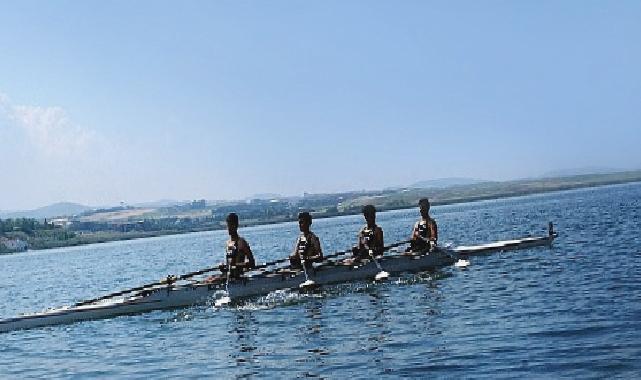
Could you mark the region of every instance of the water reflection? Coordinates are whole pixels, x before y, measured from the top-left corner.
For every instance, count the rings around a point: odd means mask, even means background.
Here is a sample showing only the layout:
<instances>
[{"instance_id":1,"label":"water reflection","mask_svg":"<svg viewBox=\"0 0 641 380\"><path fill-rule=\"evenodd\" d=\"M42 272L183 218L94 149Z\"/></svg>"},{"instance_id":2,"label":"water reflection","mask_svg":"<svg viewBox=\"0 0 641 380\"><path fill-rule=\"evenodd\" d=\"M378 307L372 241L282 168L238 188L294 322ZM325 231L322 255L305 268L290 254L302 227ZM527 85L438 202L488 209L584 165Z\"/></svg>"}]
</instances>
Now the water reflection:
<instances>
[{"instance_id":1,"label":"water reflection","mask_svg":"<svg viewBox=\"0 0 641 380\"><path fill-rule=\"evenodd\" d=\"M235 337L235 345L236 351L232 354L232 358L241 372L236 374L235 378L249 378L259 373L259 369L257 357L257 352L256 337L259 331L257 322L254 313L248 310L236 310L234 313L234 324L231 332Z\"/></svg>"},{"instance_id":2,"label":"water reflection","mask_svg":"<svg viewBox=\"0 0 641 380\"><path fill-rule=\"evenodd\" d=\"M389 340L390 328L390 313L388 300L388 296L379 286L369 287L366 293L369 297L368 302L370 306L371 314L370 320L366 324L371 333L367 338L365 344L365 348L369 355L373 360L377 369L384 372L386 368L382 368L386 363L383 345Z\"/></svg>"},{"instance_id":3,"label":"water reflection","mask_svg":"<svg viewBox=\"0 0 641 380\"><path fill-rule=\"evenodd\" d=\"M452 276L452 273L441 270L435 270L426 272L419 273L422 283L424 283L419 302L422 307L419 311L418 320L416 326L418 330L428 331L429 340L424 341L425 347L429 347L432 355L446 354L448 350L445 342L442 337L443 333L443 320L441 317L444 303L452 301L444 298L444 291L441 289L442 279L448 277ZM451 297L457 297L457 293L452 293Z\"/></svg>"},{"instance_id":4,"label":"water reflection","mask_svg":"<svg viewBox=\"0 0 641 380\"><path fill-rule=\"evenodd\" d=\"M326 365L326 357L331 353L328 349L328 339L325 333L327 328L325 319L323 313L323 308L327 299L319 298L317 299L312 299L305 303L305 310L303 324L304 330L302 334L303 346L306 351L303 360L297 360L304 369L299 375L299 377L320 378L322 374L318 371Z\"/></svg>"}]
</instances>

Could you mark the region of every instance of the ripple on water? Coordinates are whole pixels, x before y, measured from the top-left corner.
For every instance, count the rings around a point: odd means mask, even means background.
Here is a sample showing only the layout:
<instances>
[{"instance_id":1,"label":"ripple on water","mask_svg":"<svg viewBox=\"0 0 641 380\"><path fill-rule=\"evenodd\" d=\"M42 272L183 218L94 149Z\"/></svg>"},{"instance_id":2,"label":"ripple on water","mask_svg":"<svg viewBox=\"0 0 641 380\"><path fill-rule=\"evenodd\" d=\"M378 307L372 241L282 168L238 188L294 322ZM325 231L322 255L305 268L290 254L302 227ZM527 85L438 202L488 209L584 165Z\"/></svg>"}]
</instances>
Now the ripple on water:
<instances>
[{"instance_id":1,"label":"ripple on water","mask_svg":"<svg viewBox=\"0 0 641 380\"><path fill-rule=\"evenodd\" d=\"M317 292L281 291L233 303L221 308L208 305L4 334L0 346L0 378L44 377L67 378L178 376L184 378L221 377L461 377L637 377L641 372L641 244L639 233L641 185L634 184L485 202L434 207L442 241L470 244L544 232L548 221L554 221L561 236L551 249L533 249L472 258L467 269L452 268L397 277L384 284L361 282L326 287ZM0 267L6 271L0 278L0 316L4 317L88 298L101 293L154 281L171 273L183 273L221 260L222 250L211 250L224 244L225 231L218 231L0 257ZM275 259L290 251L298 229L294 223L241 229L261 262ZM354 235L362 224L361 216L316 220L314 226L326 252L340 251L353 244ZM416 209L381 213L378 218L389 242L405 239L417 214Z\"/></svg>"}]
</instances>

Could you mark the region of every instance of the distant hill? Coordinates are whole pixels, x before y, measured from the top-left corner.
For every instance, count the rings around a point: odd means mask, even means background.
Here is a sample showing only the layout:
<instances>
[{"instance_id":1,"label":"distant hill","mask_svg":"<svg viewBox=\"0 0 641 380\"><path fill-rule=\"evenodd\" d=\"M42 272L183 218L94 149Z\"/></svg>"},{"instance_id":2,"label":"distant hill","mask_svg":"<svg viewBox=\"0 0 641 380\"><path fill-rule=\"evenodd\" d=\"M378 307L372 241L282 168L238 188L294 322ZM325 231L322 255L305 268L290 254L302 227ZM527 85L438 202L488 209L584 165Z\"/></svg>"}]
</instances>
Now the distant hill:
<instances>
[{"instance_id":1,"label":"distant hill","mask_svg":"<svg viewBox=\"0 0 641 380\"><path fill-rule=\"evenodd\" d=\"M162 200L137 203L133 204L134 207L150 208L157 207L168 207L187 203L190 201L187 201L183 200L183 201L167 199L160 199Z\"/></svg>"},{"instance_id":2,"label":"distant hill","mask_svg":"<svg viewBox=\"0 0 641 380\"><path fill-rule=\"evenodd\" d=\"M417 182L410 185L407 187L414 188L444 188L454 186L466 185L470 185L485 182L487 181L477 179L458 177L451 177L449 178L445 178L430 180L426 180Z\"/></svg>"},{"instance_id":3,"label":"distant hill","mask_svg":"<svg viewBox=\"0 0 641 380\"><path fill-rule=\"evenodd\" d=\"M35 219L58 217L75 215L94 208L76 203L65 202L61 202L33 210L23 211L16 211L0 213L0 218L6 219L11 218L37 218Z\"/></svg>"},{"instance_id":4,"label":"distant hill","mask_svg":"<svg viewBox=\"0 0 641 380\"><path fill-rule=\"evenodd\" d=\"M248 200L252 200L256 199L261 200L268 200L282 198L282 194L268 193L259 193L246 198Z\"/></svg>"},{"instance_id":5,"label":"distant hill","mask_svg":"<svg viewBox=\"0 0 641 380\"><path fill-rule=\"evenodd\" d=\"M621 169L601 167L584 167L580 168L562 169L547 172L537 178L553 178L573 176L579 175L602 174L607 174L611 173L624 172L625 170Z\"/></svg>"}]
</instances>

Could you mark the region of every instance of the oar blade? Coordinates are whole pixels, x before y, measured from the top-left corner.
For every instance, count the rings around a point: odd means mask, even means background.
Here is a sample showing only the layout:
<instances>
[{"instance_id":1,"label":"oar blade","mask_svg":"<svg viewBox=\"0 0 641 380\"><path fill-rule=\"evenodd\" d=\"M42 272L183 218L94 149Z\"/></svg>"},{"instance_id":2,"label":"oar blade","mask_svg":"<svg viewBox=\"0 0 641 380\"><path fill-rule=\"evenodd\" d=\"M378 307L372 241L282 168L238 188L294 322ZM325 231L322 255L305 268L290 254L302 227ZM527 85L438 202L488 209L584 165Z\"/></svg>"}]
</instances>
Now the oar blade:
<instances>
[{"instance_id":1,"label":"oar blade","mask_svg":"<svg viewBox=\"0 0 641 380\"><path fill-rule=\"evenodd\" d=\"M231 302L231 298L228 296L224 296L216 300L215 305L217 307L221 307L226 305L230 303Z\"/></svg>"},{"instance_id":2,"label":"oar blade","mask_svg":"<svg viewBox=\"0 0 641 380\"><path fill-rule=\"evenodd\" d=\"M375 281L384 281L388 279L389 277L389 273L385 271L381 271L375 275Z\"/></svg>"},{"instance_id":3,"label":"oar blade","mask_svg":"<svg viewBox=\"0 0 641 380\"><path fill-rule=\"evenodd\" d=\"M312 288L316 286L316 284L313 280L307 279L307 280L300 284L299 287L301 289L308 289Z\"/></svg>"},{"instance_id":4,"label":"oar blade","mask_svg":"<svg viewBox=\"0 0 641 380\"><path fill-rule=\"evenodd\" d=\"M470 265L470 261L466 259L460 259L456 262L455 262L454 266L460 268L465 268Z\"/></svg>"}]
</instances>

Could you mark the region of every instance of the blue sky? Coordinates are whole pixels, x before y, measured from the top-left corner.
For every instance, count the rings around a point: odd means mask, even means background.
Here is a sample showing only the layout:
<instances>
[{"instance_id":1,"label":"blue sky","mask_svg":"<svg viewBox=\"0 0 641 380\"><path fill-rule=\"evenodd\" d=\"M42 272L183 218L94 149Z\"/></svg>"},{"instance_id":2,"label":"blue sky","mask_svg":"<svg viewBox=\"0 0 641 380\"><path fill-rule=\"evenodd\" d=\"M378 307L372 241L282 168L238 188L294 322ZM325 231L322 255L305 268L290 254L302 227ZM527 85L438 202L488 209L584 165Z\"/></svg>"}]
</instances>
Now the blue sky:
<instances>
[{"instance_id":1,"label":"blue sky","mask_svg":"<svg viewBox=\"0 0 641 380\"><path fill-rule=\"evenodd\" d=\"M398 1L191 1L185 2L135 1L11 1L0 5L0 148L3 160L0 209L25 209L65 200L97 205L165 199L237 199L256 193L273 192L287 195L404 185L426 179L460 176L488 179L508 179L538 175L552 170L581 167L641 168L641 3L637 1Z\"/></svg>"}]
</instances>

